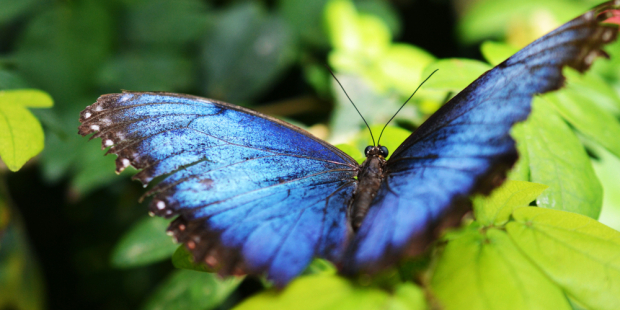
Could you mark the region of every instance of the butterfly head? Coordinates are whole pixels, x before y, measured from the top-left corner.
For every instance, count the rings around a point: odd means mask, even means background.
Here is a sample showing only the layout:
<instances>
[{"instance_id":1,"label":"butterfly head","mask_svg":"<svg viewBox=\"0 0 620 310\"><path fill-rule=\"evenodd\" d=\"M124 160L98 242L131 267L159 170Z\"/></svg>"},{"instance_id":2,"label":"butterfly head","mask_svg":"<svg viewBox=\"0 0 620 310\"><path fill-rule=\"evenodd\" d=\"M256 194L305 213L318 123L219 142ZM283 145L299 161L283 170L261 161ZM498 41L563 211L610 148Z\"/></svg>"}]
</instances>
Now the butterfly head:
<instances>
[{"instance_id":1,"label":"butterfly head","mask_svg":"<svg viewBox=\"0 0 620 310\"><path fill-rule=\"evenodd\" d=\"M365 149L364 153L366 157L376 156L380 156L384 158L386 158L389 154L387 147L379 145L377 146L367 146Z\"/></svg>"}]
</instances>

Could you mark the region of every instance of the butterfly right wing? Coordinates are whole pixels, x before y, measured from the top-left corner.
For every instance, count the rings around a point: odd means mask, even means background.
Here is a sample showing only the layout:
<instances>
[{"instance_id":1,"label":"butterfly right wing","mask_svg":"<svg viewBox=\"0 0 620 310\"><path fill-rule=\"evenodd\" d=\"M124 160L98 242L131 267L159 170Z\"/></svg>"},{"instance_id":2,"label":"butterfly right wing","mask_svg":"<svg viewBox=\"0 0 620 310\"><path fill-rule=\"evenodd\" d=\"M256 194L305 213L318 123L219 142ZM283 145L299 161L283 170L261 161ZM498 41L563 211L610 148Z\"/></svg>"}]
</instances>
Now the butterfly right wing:
<instances>
[{"instance_id":1,"label":"butterfly right wing","mask_svg":"<svg viewBox=\"0 0 620 310\"><path fill-rule=\"evenodd\" d=\"M346 253L344 265L345 273L375 272L397 261L404 256L420 254L433 242L443 227L458 225L461 217L470 207L469 196L476 194L487 194L502 183L508 171L518 158L514 140L510 136L510 130L515 123L525 120L530 113L532 96L561 88L564 81L562 70L565 65L584 72L597 56L607 55L601 50L602 46L616 39L619 27L605 23L611 16L620 16L620 1L606 3L567 23L532 43L476 80L442 107L405 140L387 161L384 180L359 230Z\"/></svg>"},{"instance_id":2,"label":"butterfly right wing","mask_svg":"<svg viewBox=\"0 0 620 310\"><path fill-rule=\"evenodd\" d=\"M222 274L240 273L265 274L281 287L302 271L314 256L337 262L351 233L346 210L357 183L354 177L359 166L351 157L325 142L294 126L244 108L203 98L167 93L125 92L121 94L104 95L81 113L79 133L83 135L94 134L91 138L102 138L103 147L109 147L108 153L119 155L116 162L118 172L131 165L141 171L133 177L146 184L157 178L164 178L145 195L154 196L149 207L153 214L166 217L178 216L168 230L192 252L195 259L219 267Z\"/></svg>"}]
</instances>

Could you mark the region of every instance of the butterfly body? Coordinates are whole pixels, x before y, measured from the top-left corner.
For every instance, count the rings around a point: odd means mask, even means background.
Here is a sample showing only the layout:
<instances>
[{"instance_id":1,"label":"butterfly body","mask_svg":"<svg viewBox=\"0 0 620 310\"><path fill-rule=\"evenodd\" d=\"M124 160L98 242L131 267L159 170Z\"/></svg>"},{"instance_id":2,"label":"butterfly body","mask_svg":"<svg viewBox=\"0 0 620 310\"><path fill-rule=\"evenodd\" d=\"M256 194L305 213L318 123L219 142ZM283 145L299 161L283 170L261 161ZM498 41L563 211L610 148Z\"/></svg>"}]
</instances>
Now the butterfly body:
<instances>
[{"instance_id":1,"label":"butterfly body","mask_svg":"<svg viewBox=\"0 0 620 310\"><path fill-rule=\"evenodd\" d=\"M295 126L251 110L215 100L180 94L149 92L127 92L104 95L80 114L79 134L102 139L102 147L117 155L117 173L130 165L141 171L133 177L146 185L156 178L162 179L144 195L152 197L149 207L150 213L168 218L175 217L168 230L178 242L184 243L197 261L213 265L223 274L264 274L281 288L303 271L315 256L335 262L345 274L374 273L392 265L407 256L420 254L436 239L442 228L455 226L471 207L470 196L487 193L501 184L519 156L509 130L513 125L526 119L530 112L532 96L561 88L564 81L562 70L567 65L583 73L597 56L606 56L601 47L617 39L618 27L604 22L620 15L620 0L603 4L535 41L498 66L484 74L443 106L404 141L386 161L388 150L380 146L366 148L366 161L360 165L350 156L326 142Z\"/></svg>"},{"instance_id":2,"label":"butterfly body","mask_svg":"<svg viewBox=\"0 0 620 310\"><path fill-rule=\"evenodd\" d=\"M358 230L361 225L363 220L367 214L368 210L380 187L384 177L384 171L386 163L387 149L380 146L368 146L365 151L367 158L361 165L357 177L359 181L357 188L352 200L351 213L350 211L351 224L354 230Z\"/></svg>"}]
</instances>

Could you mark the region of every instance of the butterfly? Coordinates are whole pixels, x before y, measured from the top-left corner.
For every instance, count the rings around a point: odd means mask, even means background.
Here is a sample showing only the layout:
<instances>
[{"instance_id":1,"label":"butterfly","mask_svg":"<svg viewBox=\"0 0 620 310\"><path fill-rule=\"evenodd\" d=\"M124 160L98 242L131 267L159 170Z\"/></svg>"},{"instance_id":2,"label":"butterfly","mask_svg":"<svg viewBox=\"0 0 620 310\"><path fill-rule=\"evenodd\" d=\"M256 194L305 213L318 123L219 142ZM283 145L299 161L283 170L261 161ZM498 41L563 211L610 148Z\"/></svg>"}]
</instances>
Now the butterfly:
<instances>
[{"instance_id":1,"label":"butterfly","mask_svg":"<svg viewBox=\"0 0 620 310\"><path fill-rule=\"evenodd\" d=\"M510 133L511 126L528 118L533 96L558 89L563 85L562 67L569 66L583 73L598 56L607 56L601 47L617 39L618 27L612 24L620 15L620 0L605 3L578 17L532 43L477 79L443 106L407 138L386 161L390 150L380 145L368 146L365 151L366 159L361 165L341 150L295 126L252 110L227 103L188 95L158 92L127 92L104 95L80 113L79 135L102 139L102 148L117 156L115 171L119 172L131 165L140 171L133 177L144 184L157 183L144 195L152 197L149 208L151 214L173 219L167 231L191 252L195 260L216 267L221 274L263 274L281 288L303 271L314 257L323 258L335 263L344 274L375 273L409 256L419 255L436 239L442 228L458 225L463 215L471 209L470 197L475 194L487 194L500 185L519 156Z\"/></svg>"}]
</instances>

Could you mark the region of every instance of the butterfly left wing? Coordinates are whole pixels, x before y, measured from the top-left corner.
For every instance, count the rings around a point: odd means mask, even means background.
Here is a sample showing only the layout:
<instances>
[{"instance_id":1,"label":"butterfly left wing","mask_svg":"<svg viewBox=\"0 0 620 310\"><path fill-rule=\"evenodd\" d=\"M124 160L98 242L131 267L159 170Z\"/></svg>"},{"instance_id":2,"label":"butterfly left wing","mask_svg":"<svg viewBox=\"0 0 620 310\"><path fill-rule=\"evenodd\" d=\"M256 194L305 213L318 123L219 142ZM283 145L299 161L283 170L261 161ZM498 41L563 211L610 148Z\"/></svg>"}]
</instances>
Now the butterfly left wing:
<instances>
[{"instance_id":1,"label":"butterfly left wing","mask_svg":"<svg viewBox=\"0 0 620 310\"><path fill-rule=\"evenodd\" d=\"M393 263L404 256L419 254L433 241L442 227L455 225L470 207L469 196L478 193L487 194L502 183L507 171L516 161L518 156L514 141L509 134L512 125L526 119L530 112L532 96L560 88L564 81L561 70L565 65L584 72L597 56L606 55L601 49L603 45L612 42L618 34L618 27L602 23L614 16L620 15L620 0L604 4L569 22L532 43L501 64L484 74L442 107L414 132L393 154L387 162L384 180L357 234L347 250L343 266L345 273L374 272Z\"/></svg>"},{"instance_id":2,"label":"butterfly left wing","mask_svg":"<svg viewBox=\"0 0 620 310\"><path fill-rule=\"evenodd\" d=\"M110 147L107 153L119 155L116 161L117 173L130 165L141 171L133 177L146 185L155 178L164 178L146 194L153 197L149 207L153 214L168 217L178 216L170 225L169 231L192 252L195 259L219 267L222 274L242 273L265 274L281 287L303 270L313 257L321 257L334 261L339 260L351 232L346 215L346 209L357 184L354 178L359 165L352 158L331 145L292 125L241 107L197 97L167 93L125 92L121 94L104 95L81 113L79 131L81 135L95 134L90 138L102 138L102 148Z\"/></svg>"}]
</instances>

